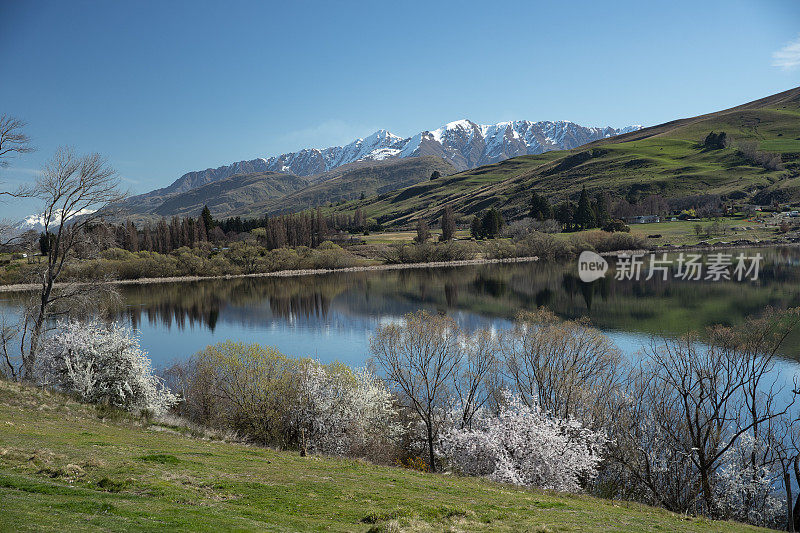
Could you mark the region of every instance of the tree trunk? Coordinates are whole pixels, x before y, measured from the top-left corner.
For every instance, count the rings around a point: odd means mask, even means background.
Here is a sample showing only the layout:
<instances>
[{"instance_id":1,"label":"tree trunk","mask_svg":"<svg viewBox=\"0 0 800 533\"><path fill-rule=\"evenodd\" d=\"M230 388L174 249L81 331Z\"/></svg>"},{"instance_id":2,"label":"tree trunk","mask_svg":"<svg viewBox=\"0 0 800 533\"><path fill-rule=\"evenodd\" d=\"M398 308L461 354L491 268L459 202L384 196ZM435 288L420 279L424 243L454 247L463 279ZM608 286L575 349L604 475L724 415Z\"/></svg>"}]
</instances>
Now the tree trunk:
<instances>
[{"instance_id":1,"label":"tree trunk","mask_svg":"<svg viewBox=\"0 0 800 533\"><path fill-rule=\"evenodd\" d=\"M48 272L48 279L43 285L40 299L40 303L31 332L29 349L27 355L23 359L23 370L22 375L23 379L30 381L34 379L34 368L39 346L41 336L47 314L47 309L52 291L53 283L51 277Z\"/></svg>"},{"instance_id":2,"label":"tree trunk","mask_svg":"<svg viewBox=\"0 0 800 533\"><path fill-rule=\"evenodd\" d=\"M435 462L434 447L434 442L432 425L432 421L428 421L426 424L428 445L429 451L430 468L431 472L436 472Z\"/></svg>"},{"instance_id":3,"label":"tree trunk","mask_svg":"<svg viewBox=\"0 0 800 533\"><path fill-rule=\"evenodd\" d=\"M701 476L701 486L703 494L703 498L707 507L706 512L710 517L714 511L714 498L708 469L704 465L702 460L701 462L700 474Z\"/></svg>"},{"instance_id":4,"label":"tree trunk","mask_svg":"<svg viewBox=\"0 0 800 533\"><path fill-rule=\"evenodd\" d=\"M798 494L797 498L794 504L793 515L793 523L794 531L800 531L800 494ZM795 474L795 480L800 482L800 456L795 456L793 463Z\"/></svg>"},{"instance_id":5,"label":"tree trunk","mask_svg":"<svg viewBox=\"0 0 800 533\"><path fill-rule=\"evenodd\" d=\"M795 528L793 512L791 477L790 473L787 469L784 473L784 482L787 500L786 502L787 510L786 508L787 516L787 525L786 529L790 532L795 532Z\"/></svg>"}]
</instances>

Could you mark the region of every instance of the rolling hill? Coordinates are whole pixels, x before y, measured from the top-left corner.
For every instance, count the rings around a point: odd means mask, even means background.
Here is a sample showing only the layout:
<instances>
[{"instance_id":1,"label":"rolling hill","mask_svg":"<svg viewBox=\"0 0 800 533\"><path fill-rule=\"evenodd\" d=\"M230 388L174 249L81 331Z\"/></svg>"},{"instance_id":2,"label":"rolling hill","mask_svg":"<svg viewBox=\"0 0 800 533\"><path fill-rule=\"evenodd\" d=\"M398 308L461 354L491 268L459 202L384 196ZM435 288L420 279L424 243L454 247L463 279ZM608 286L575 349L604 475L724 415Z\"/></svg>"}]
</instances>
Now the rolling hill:
<instances>
[{"instance_id":1,"label":"rolling hill","mask_svg":"<svg viewBox=\"0 0 800 533\"><path fill-rule=\"evenodd\" d=\"M401 188L429 179L433 171L438 171L444 175L455 173L455 168L441 158L433 156L423 156L410 158L379 161L364 161L351 163L320 174L305 177L283 172L248 172L236 174L191 188L158 194L150 193L127 200L123 206L123 217L138 223L152 222L164 217L177 216L197 216L204 205L208 205L213 216L219 218L234 216L254 217L296 211L337 202L358 199L363 195L374 195Z\"/></svg>"},{"instance_id":2,"label":"rolling hill","mask_svg":"<svg viewBox=\"0 0 800 533\"><path fill-rule=\"evenodd\" d=\"M248 217L277 213L298 211L328 204L360 198L361 194L369 196L381 194L409 186L423 181L427 181L435 170L446 176L453 173L457 170L446 161L436 156L422 156L402 160L368 161L352 163L311 178L308 186L281 197L274 196L263 202L255 202L231 211L230 215Z\"/></svg>"},{"instance_id":3,"label":"rolling hill","mask_svg":"<svg viewBox=\"0 0 800 533\"><path fill-rule=\"evenodd\" d=\"M458 120L431 131L426 130L405 139L383 129L345 145L322 149L308 148L295 152L243 161L204 170L185 173L168 186L129 198L122 205L124 216L136 222L152 221L163 216L195 214L207 203L215 216L262 216L266 213L293 211L360 197L361 193L378 194L405 187L428 178L434 170L449 174L516 156L577 147L592 141L638 130L642 126L630 126L619 129L608 127L586 127L567 121L533 121L521 120L482 125L468 120ZM285 202L280 199L295 192L299 193ZM324 181L331 181L330 185L318 186Z\"/></svg>"},{"instance_id":4,"label":"rolling hill","mask_svg":"<svg viewBox=\"0 0 800 533\"><path fill-rule=\"evenodd\" d=\"M403 189L349 203L337 209L351 210L361 207L366 215L390 226L403 226L420 217L431 219L437 218L447 203L462 215L470 215L492 206L499 207L507 218L524 216L532 189L544 194L553 202L576 198L583 186L590 192L604 190L616 195L637 195L660 194L670 198L693 195L718 194L724 197L759 203L800 201L800 87L726 110L674 121L590 143L575 149L516 157ZM726 133L729 143L725 148L712 149L703 145L703 140L712 131ZM753 150L762 155L780 155L782 163L776 168L767 168L753 156Z\"/></svg>"}]
</instances>

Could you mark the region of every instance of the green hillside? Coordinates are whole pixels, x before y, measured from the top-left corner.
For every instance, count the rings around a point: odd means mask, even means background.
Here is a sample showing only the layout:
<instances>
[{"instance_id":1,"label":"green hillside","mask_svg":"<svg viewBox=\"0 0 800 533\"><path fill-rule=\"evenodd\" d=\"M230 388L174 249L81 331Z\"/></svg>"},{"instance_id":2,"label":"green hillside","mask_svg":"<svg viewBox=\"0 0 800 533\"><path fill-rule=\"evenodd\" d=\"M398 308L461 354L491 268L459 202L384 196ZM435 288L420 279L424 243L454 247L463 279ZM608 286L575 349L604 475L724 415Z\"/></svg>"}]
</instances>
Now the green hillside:
<instances>
[{"instance_id":1,"label":"green hillside","mask_svg":"<svg viewBox=\"0 0 800 533\"><path fill-rule=\"evenodd\" d=\"M433 156L423 156L413 158L378 161L357 162L339 167L323 174L310 177L311 185L282 196L274 196L262 202L256 202L231 211L229 215L239 215L245 217L256 217L276 213L293 212L316 207L360 198L361 194L368 196L389 192L428 180L434 171L438 171L443 175L452 174L457 170L443 159Z\"/></svg>"},{"instance_id":2,"label":"green hillside","mask_svg":"<svg viewBox=\"0 0 800 533\"><path fill-rule=\"evenodd\" d=\"M351 210L361 207L366 215L388 225L406 225L418 217L437 218L445 204L451 204L459 214L470 215L491 206L500 207L508 218L524 216L532 189L544 194L554 202L576 197L584 186L591 192L603 190L616 195L639 195L660 194L671 198L702 194L717 194L743 202L751 201L760 203L800 201L800 87L741 106L693 118L679 120L586 145L576 149L515 158L464 172L439 180L380 195L345 205L340 209ZM702 143L711 131L726 133L729 143L726 148L712 149ZM748 153L754 150L760 155L780 155L782 162L777 169L767 168Z\"/></svg>"},{"instance_id":3,"label":"green hillside","mask_svg":"<svg viewBox=\"0 0 800 533\"><path fill-rule=\"evenodd\" d=\"M184 192L161 195L151 194L134 198L125 203L122 217L138 223L154 222L163 217L177 216L197 216L206 204L215 218L224 218L233 216L260 217L265 215L300 211L311 208L357 199L363 195L370 196L395 190L428 180L434 171L439 171L443 176L456 172L454 167L441 158L432 156L410 158L351 163L321 174L305 177L276 172L258 172L238 174L197 187Z\"/></svg>"},{"instance_id":4,"label":"green hillside","mask_svg":"<svg viewBox=\"0 0 800 533\"><path fill-rule=\"evenodd\" d=\"M631 503L526 490L477 479L428 474L397 468L377 466L356 460L330 459L193 437L184 428L153 425L146 428L130 419L100 419L95 409L40 390L0 380L0 531L253 531L528 531L721 532L761 530L739 524L692 518Z\"/></svg>"},{"instance_id":5,"label":"green hillside","mask_svg":"<svg viewBox=\"0 0 800 533\"><path fill-rule=\"evenodd\" d=\"M224 215L244 206L262 202L268 199L281 197L308 186L308 179L290 174L273 172L238 174L185 192L168 198L155 209L153 214L166 217L174 215L183 216L196 216L206 204L214 216Z\"/></svg>"}]
</instances>

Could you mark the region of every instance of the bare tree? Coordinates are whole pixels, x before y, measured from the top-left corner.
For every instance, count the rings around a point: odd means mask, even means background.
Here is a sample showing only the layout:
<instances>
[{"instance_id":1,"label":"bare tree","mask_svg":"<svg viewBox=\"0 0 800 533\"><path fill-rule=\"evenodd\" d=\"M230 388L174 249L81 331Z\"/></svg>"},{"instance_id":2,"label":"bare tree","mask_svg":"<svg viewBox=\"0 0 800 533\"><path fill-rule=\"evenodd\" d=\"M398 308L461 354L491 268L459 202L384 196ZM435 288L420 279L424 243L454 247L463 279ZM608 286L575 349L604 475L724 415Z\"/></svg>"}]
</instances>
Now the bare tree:
<instances>
[{"instance_id":1,"label":"bare tree","mask_svg":"<svg viewBox=\"0 0 800 533\"><path fill-rule=\"evenodd\" d=\"M425 243L431 236L429 227L427 223L424 219L420 218L417 223L416 230L416 235L413 240L419 244Z\"/></svg>"},{"instance_id":2,"label":"bare tree","mask_svg":"<svg viewBox=\"0 0 800 533\"><path fill-rule=\"evenodd\" d=\"M475 413L494 399L500 388L498 368L496 339L490 330L481 329L468 336L464 336L461 342L462 346L461 364L454 376L454 388L461 413L461 428L471 428Z\"/></svg>"},{"instance_id":3,"label":"bare tree","mask_svg":"<svg viewBox=\"0 0 800 533\"><path fill-rule=\"evenodd\" d=\"M14 156L14 154L30 153L34 150L30 143L31 139L23 130L26 124L20 120L3 113L0 117L0 166L4 167L9 165L8 159Z\"/></svg>"},{"instance_id":4,"label":"bare tree","mask_svg":"<svg viewBox=\"0 0 800 533\"><path fill-rule=\"evenodd\" d=\"M30 143L30 138L23 130L25 123L20 120L3 113L0 117L0 168L9 166L9 160L17 154L29 153L34 150ZM5 220L0 220L0 247L4 247L13 243L15 238L12 222ZM16 194L10 191L0 191L0 197L5 196L16 196Z\"/></svg>"},{"instance_id":5,"label":"bare tree","mask_svg":"<svg viewBox=\"0 0 800 533\"><path fill-rule=\"evenodd\" d=\"M622 356L619 350L608 337L590 326L586 320L562 321L549 311L541 309L533 313L519 313L514 328L506 332L500 344L505 362L505 370L510 382L528 405L536 403L552 415L562 418L575 417L591 427L596 427L605 422L603 410L615 393L619 381Z\"/></svg>"},{"instance_id":6,"label":"bare tree","mask_svg":"<svg viewBox=\"0 0 800 533\"><path fill-rule=\"evenodd\" d=\"M768 441L772 462L776 465L781 476L786 499L786 531L795 532L800 527L798 512L800 508L800 494L795 502L793 495L793 487L791 478L793 470L797 471L800 455L798 455L798 420L785 417L777 420L772 426L768 437ZM800 481L798 476L795 481Z\"/></svg>"},{"instance_id":7,"label":"bare tree","mask_svg":"<svg viewBox=\"0 0 800 533\"><path fill-rule=\"evenodd\" d=\"M53 235L47 261L34 270L34 283L39 287L27 310L20 326L21 357L22 363L17 375L25 379L32 379L36 358L47 321L57 306L73 308L89 302L87 296L101 285L81 283L67 283L56 286L70 260L85 257L101 247L96 238L103 232L91 232L92 228L109 209L124 198L114 172L99 154L77 156L69 149L61 147L46 166L34 185L21 189L16 195L40 200L42 204L41 215L45 233Z\"/></svg>"},{"instance_id":8,"label":"bare tree","mask_svg":"<svg viewBox=\"0 0 800 533\"><path fill-rule=\"evenodd\" d=\"M644 361L630 376L627 387L627 405L613 420L614 455L641 488L649 493L649 499L674 511L693 512L714 515L720 514L715 484L720 466L746 433L755 444L742 461L754 474L774 461L768 438L779 418L786 416L794 401L796 390L786 399L776 378L774 359L788 334L798 323L797 310L785 312L769 312L740 326L711 328L705 340L691 334L679 339L668 339L649 348ZM759 503L745 501L743 513L750 506Z\"/></svg>"},{"instance_id":9,"label":"bare tree","mask_svg":"<svg viewBox=\"0 0 800 533\"><path fill-rule=\"evenodd\" d=\"M459 328L451 318L439 315L431 315L423 310L405 315L404 324L387 324L379 327L370 342L372 352L385 373L386 377L409 408L413 410L425 426L427 446L431 470L436 472L434 446L439 426L446 415L452 398L452 380L457 374L461 355L459 345Z\"/></svg>"}]
</instances>

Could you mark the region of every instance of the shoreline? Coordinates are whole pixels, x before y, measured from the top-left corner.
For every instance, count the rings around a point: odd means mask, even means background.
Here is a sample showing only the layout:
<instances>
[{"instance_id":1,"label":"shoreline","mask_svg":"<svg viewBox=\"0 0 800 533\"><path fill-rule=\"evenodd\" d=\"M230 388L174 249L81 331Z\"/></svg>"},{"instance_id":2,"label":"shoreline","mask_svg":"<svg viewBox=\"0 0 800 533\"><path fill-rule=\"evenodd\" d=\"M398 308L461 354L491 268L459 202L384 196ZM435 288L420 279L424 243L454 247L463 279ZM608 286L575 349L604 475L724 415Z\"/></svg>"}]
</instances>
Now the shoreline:
<instances>
[{"instance_id":1,"label":"shoreline","mask_svg":"<svg viewBox=\"0 0 800 533\"><path fill-rule=\"evenodd\" d=\"M146 285L151 284L250 278L279 277L293 277L343 273L432 268L439 268L469 266L494 264L535 262L540 259L535 256L497 259L476 259L436 262L408 263L367 265L328 269L298 269L259 273L222 275L216 276L186 276L151 278L144 278L125 280L111 280L102 283L110 285ZM23 292L36 290L40 285L34 284L13 284L11 285L0 285L0 293ZM73 285L69 283L57 283L56 286ZM88 285L88 283L78 283L78 285Z\"/></svg>"},{"instance_id":2,"label":"shoreline","mask_svg":"<svg viewBox=\"0 0 800 533\"><path fill-rule=\"evenodd\" d=\"M749 241L747 242L734 242L722 244L690 245L676 245L659 246L649 249L627 250L618 250L598 254L605 257L612 257L622 255L640 254L645 255L651 253L678 253L686 251L691 252L701 251L708 252L731 249L754 248L783 248L800 246L800 242L774 242L762 243Z\"/></svg>"},{"instance_id":3,"label":"shoreline","mask_svg":"<svg viewBox=\"0 0 800 533\"><path fill-rule=\"evenodd\" d=\"M475 259L435 262L384 264L368 265L327 269L323 268L313 269L297 269L247 274L235 274L212 276L186 276L154 277L134 279L106 281L102 284L123 286L128 285L140 285L249 278L310 276L341 273L453 267L534 262L540 259L535 256L496 259ZM746 248L779 248L800 246L800 242L772 242L764 243L748 241L719 244L676 246L672 245L632 250L619 250L599 253L604 257L615 257L621 255L660 253L677 253L685 251L713 251ZM40 286L36 284L12 284L8 285L0 285L0 294L33 291ZM67 283L56 283L56 287L75 284ZM76 285L88 285L89 283L80 282Z\"/></svg>"}]
</instances>

